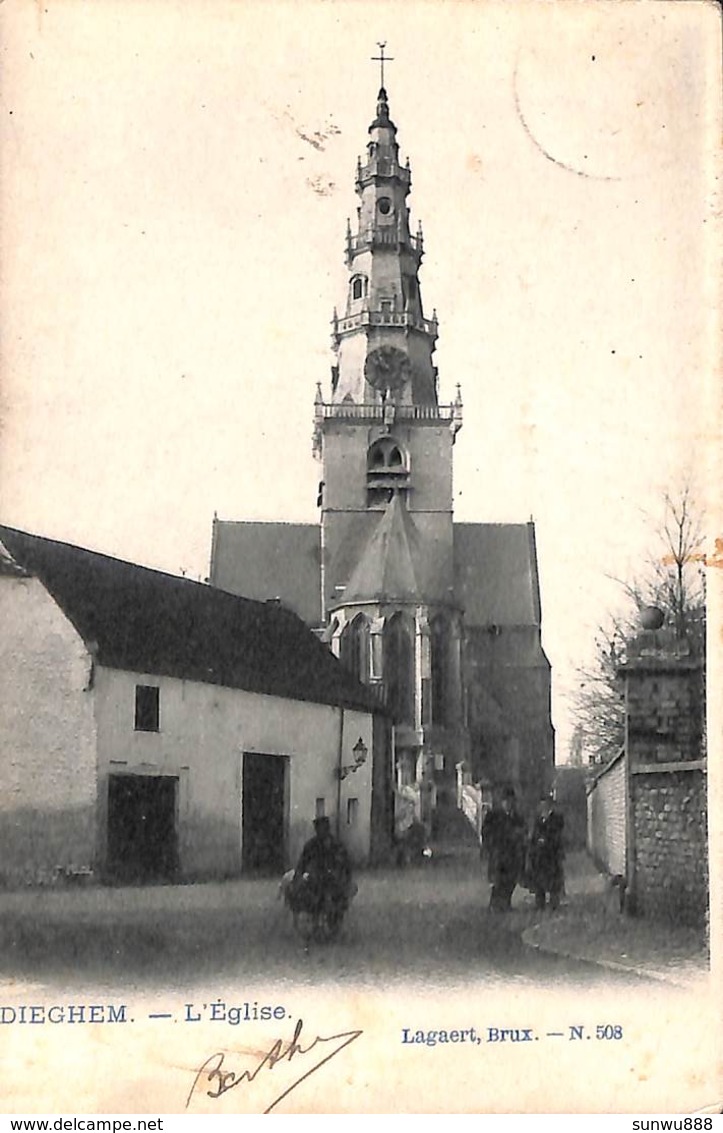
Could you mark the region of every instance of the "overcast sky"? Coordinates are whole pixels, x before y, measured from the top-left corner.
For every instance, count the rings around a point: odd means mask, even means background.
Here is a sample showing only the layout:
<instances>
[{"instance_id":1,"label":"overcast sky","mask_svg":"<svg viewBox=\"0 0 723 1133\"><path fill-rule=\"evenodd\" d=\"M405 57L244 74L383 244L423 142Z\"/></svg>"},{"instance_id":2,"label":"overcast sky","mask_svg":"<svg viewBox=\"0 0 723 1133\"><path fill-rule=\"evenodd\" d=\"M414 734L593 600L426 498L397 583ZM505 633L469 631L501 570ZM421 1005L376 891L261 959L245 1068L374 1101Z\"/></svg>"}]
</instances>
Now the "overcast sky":
<instances>
[{"instance_id":1,"label":"overcast sky","mask_svg":"<svg viewBox=\"0 0 723 1133\"><path fill-rule=\"evenodd\" d=\"M715 275L717 268L710 239L720 51L715 7L696 3L293 3L31 3L2 4L2 408L1 499L3 522L174 572L208 574L212 517L314 521L319 468L310 454L315 382L328 391L330 314L345 298L345 218L355 215L355 157L363 151L379 85L376 42L388 41L387 87L401 148L412 164L412 223L423 221L426 252L421 278L426 313L439 312L437 360L444 402L462 385L465 420L455 448L455 515L462 521L536 521L543 605L543 640L555 673L554 714L564 757L570 728L563 694L616 590L606 575L627 576L643 561L663 493L690 472L705 484L704 461L714 435Z\"/></svg>"}]
</instances>

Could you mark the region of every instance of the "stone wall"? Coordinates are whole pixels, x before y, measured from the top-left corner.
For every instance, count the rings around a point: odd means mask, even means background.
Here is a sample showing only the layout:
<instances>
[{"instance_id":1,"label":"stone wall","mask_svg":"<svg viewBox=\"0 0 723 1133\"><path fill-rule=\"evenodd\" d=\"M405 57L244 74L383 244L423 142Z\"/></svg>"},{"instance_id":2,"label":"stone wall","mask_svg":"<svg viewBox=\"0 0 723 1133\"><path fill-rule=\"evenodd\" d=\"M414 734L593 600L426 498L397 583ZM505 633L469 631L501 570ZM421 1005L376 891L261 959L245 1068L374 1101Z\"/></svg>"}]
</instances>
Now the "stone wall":
<instances>
[{"instance_id":1,"label":"stone wall","mask_svg":"<svg viewBox=\"0 0 723 1133\"><path fill-rule=\"evenodd\" d=\"M707 838L707 803L706 776L703 770L682 770L631 776L631 782L635 853L635 911L641 914L692 924L704 923L708 904Z\"/></svg>"},{"instance_id":2,"label":"stone wall","mask_svg":"<svg viewBox=\"0 0 723 1133\"><path fill-rule=\"evenodd\" d=\"M697 701L698 681L694 679L697 669L689 658L680 658L680 668L672 672L662 671L657 667L661 662L651 657L650 663L657 666L651 670L635 667L633 679L628 681L627 710L627 723L631 754L635 763L650 764L699 758L701 750L701 716Z\"/></svg>"},{"instance_id":3,"label":"stone wall","mask_svg":"<svg viewBox=\"0 0 723 1133\"><path fill-rule=\"evenodd\" d=\"M704 663L685 638L676 637L669 629L642 633L628 647L628 659L622 667L626 685L626 750L629 802L628 827L628 901L635 913L690 924L705 924L708 911L708 857L706 764L703 742L704 707L701 694Z\"/></svg>"},{"instance_id":4,"label":"stone wall","mask_svg":"<svg viewBox=\"0 0 723 1133\"><path fill-rule=\"evenodd\" d=\"M627 803L626 780L626 767L623 751L597 777L591 787L588 796L588 849L595 862L611 876L622 876L626 875L626 815Z\"/></svg>"}]
</instances>

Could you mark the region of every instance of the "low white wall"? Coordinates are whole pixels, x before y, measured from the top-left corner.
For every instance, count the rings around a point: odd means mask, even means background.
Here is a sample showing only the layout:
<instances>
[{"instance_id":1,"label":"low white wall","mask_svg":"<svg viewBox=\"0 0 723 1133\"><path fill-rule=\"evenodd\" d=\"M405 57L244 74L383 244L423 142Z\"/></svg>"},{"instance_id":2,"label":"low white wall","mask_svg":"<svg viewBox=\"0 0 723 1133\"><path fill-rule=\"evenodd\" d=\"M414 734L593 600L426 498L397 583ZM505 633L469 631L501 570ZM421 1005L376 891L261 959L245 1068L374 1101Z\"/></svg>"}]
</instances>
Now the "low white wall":
<instances>
[{"instance_id":1,"label":"low white wall","mask_svg":"<svg viewBox=\"0 0 723 1133\"><path fill-rule=\"evenodd\" d=\"M610 874L624 876L626 871L626 770L624 758L619 757L598 778L588 793L588 848L595 861Z\"/></svg>"},{"instance_id":2,"label":"low white wall","mask_svg":"<svg viewBox=\"0 0 723 1133\"><path fill-rule=\"evenodd\" d=\"M7 884L51 882L64 872L93 868L96 839L96 752L90 655L76 631L38 579L1 576L0 581L0 871L0 876Z\"/></svg>"}]
</instances>

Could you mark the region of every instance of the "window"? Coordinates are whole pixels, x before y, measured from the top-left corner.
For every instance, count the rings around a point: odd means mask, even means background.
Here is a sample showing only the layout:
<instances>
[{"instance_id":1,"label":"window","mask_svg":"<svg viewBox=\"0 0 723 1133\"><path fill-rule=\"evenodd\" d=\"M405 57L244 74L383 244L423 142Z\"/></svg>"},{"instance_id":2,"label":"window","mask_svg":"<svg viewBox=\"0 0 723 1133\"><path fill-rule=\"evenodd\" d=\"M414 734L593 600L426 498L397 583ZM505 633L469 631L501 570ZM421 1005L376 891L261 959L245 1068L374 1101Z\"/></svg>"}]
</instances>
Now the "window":
<instances>
[{"instance_id":1,"label":"window","mask_svg":"<svg viewBox=\"0 0 723 1133\"><path fill-rule=\"evenodd\" d=\"M356 825L358 817L359 805L359 799L355 797L352 797L347 799L347 825L352 826Z\"/></svg>"},{"instance_id":2,"label":"window","mask_svg":"<svg viewBox=\"0 0 723 1133\"><path fill-rule=\"evenodd\" d=\"M383 676L383 664L382 637L380 633L375 633L370 635L370 676L373 681L381 680Z\"/></svg>"},{"instance_id":3,"label":"window","mask_svg":"<svg viewBox=\"0 0 723 1133\"><path fill-rule=\"evenodd\" d=\"M413 725L415 704L414 689L414 646L413 633L407 618L400 614L395 614L385 626L383 651L384 683L387 694L387 702L396 723Z\"/></svg>"},{"instance_id":4,"label":"window","mask_svg":"<svg viewBox=\"0 0 723 1133\"><path fill-rule=\"evenodd\" d=\"M383 197L378 200L378 206L379 212L383 215L387 215L390 213L392 205L389 197Z\"/></svg>"},{"instance_id":5,"label":"window","mask_svg":"<svg viewBox=\"0 0 723 1133\"><path fill-rule=\"evenodd\" d=\"M137 685L135 691L135 730L150 732L159 732L159 688L155 686Z\"/></svg>"},{"instance_id":6,"label":"window","mask_svg":"<svg viewBox=\"0 0 723 1133\"><path fill-rule=\"evenodd\" d=\"M385 504L391 498L395 491L407 490L409 486L409 460L401 444L389 435L380 438L371 445L367 454L367 505L371 507Z\"/></svg>"},{"instance_id":7,"label":"window","mask_svg":"<svg viewBox=\"0 0 723 1133\"><path fill-rule=\"evenodd\" d=\"M412 754L405 751L397 752L396 763L396 780L398 788L413 786L416 778L415 760Z\"/></svg>"},{"instance_id":8,"label":"window","mask_svg":"<svg viewBox=\"0 0 723 1133\"><path fill-rule=\"evenodd\" d=\"M325 798L321 797L315 799L315 818L325 817Z\"/></svg>"},{"instance_id":9,"label":"window","mask_svg":"<svg viewBox=\"0 0 723 1133\"><path fill-rule=\"evenodd\" d=\"M393 437L384 436L372 444L368 451L367 458L367 472L384 472L403 473L407 471L406 460L400 445Z\"/></svg>"},{"instance_id":10,"label":"window","mask_svg":"<svg viewBox=\"0 0 723 1133\"><path fill-rule=\"evenodd\" d=\"M356 679L366 683L369 678L369 624L363 614L359 614L345 628L342 633L341 642L340 659L345 666Z\"/></svg>"},{"instance_id":11,"label":"window","mask_svg":"<svg viewBox=\"0 0 723 1133\"><path fill-rule=\"evenodd\" d=\"M447 623L441 616L433 620L431 627L431 669L432 691L432 720L434 724L442 726L448 724L449 678L449 652L450 648L448 628Z\"/></svg>"},{"instance_id":12,"label":"window","mask_svg":"<svg viewBox=\"0 0 723 1133\"><path fill-rule=\"evenodd\" d=\"M361 277L356 277L352 283L352 299L358 299L362 298L363 290L363 285Z\"/></svg>"}]
</instances>

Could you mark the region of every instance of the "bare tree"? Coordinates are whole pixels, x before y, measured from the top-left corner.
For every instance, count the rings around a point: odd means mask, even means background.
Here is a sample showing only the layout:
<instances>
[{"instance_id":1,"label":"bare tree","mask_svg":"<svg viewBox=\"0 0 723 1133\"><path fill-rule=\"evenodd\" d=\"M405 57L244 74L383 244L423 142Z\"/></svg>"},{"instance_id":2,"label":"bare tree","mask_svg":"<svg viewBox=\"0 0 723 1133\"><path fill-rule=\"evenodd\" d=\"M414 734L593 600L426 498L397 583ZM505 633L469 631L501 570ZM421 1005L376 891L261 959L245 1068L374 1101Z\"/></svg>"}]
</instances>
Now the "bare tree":
<instances>
[{"instance_id":1,"label":"bare tree","mask_svg":"<svg viewBox=\"0 0 723 1133\"><path fill-rule=\"evenodd\" d=\"M621 586L631 605L631 609L639 611L646 606L657 606L664 612L667 623L682 637L689 637L698 648L703 648L705 620L705 588L703 515L696 504L690 484L685 484L678 495L665 494L663 519L656 532L657 554L649 560L642 576L630 582L621 582Z\"/></svg>"},{"instance_id":2,"label":"bare tree","mask_svg":"<svg viewBox=\"0 0 723 1133\"><path fill-rule=\"evenodd\" d=\"M591 663L577 669L578 684L570 699L576 736L590 763L605 763L616 756L624 743L624 710L622 682L618 674L619 663L624 660L627 641L640 632L640 611L653 605L663 612L666 623L678 636L687 638L694 649L704 658L705 642L705 582L703 546L703 518L690 485L686 483L678 494L665 493L662 521L655 531L654 552L638 576L630 580L619 580L623 602L619 613L608 614L596 632Z\"/></svg>"},{"instance_id":3,"label":"bare tree","mask_svg":"<svg viewBox=\"0 0 723 1133\"><path fill-rule=\"evenodd\" d=\"M617 673L617 667L624 654L627 627L616 617L609 615L605 622L599 626L595 636L592 661L588 664L579 666L576 674L578 683L570 698L575 730L585 761L593 763L606 763L617 755L624 741L624 718L623 687Z\"/></svg>"}]
</instances>

